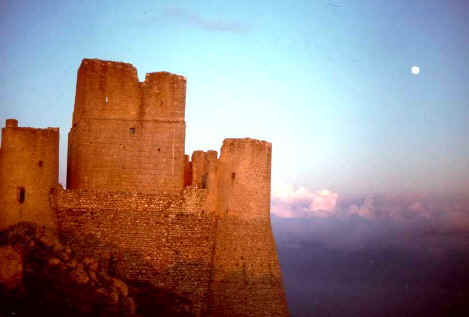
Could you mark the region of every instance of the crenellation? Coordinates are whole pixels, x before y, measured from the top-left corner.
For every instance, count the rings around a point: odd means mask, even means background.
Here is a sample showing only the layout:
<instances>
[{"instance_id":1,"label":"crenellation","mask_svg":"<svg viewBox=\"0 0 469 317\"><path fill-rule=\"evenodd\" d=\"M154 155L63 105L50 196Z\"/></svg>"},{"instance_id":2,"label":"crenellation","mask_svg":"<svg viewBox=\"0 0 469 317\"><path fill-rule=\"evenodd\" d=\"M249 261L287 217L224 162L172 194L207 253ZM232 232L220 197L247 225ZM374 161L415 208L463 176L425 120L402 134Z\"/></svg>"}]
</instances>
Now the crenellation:
<instances>
[{"instance_id":1,"label":"crenellation","mask_svg":"<svg viewBox=\"0 0 469 317\"><path fill-rule=\"evenodd\" d=\"M6 122L5 127L8 128L14 128L18 127L18 120L14 119L6 119Z\"/></svg>"},{"instance_id":2,"label":"crenellation","mask_svg":"<svg viewBox=\"0 0 469 317\"><path fill-rule=\"evenodd\" d=\"M8 119L2 131L2 144L0 148L0 230L20 221L32 221L54 228L74 246L103 258L116 257L119 268L128 280L147 281L187 299L191 304L191 312L196 316L289 316L270 221L271 143L252 139L225 139L219 155L216 151L195 151L191 158L185 154L185 118L186 77L165 72L148 73L143 82L138 82L137 71L131 64L84 58L78 71L73 123L68 139L67 182L65 190L58 183L58 156L59 128L38 129L19 127L16 119ZM83 247L90 239L96 243L94 248Z\"/></svg>"},{"instance_id":3,"label":"crenellation","mask_svg":"<svg viewBox=\"0 0 469 317\"><path fill-rule=\"evenodd\" d=\"M146 74L145 80L142 85L143 91L143 99L142 103L143 111L143 117L146 119L170 120L177 121L184 121L185 107L185 100L186 82L184 77L166 72L155 72Z\"/></svg>"}]
</instances>

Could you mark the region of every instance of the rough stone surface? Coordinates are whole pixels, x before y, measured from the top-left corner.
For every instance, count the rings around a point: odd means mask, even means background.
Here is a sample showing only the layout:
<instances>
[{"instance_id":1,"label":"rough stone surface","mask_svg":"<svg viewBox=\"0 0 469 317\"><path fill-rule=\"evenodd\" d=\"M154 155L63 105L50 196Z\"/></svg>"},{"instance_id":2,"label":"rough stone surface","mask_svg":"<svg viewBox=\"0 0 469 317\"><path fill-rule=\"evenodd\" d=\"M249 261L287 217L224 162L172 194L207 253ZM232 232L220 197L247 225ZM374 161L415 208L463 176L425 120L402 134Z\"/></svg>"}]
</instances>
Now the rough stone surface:
<instances>
[{"instance_id":1,"label":"rough stone surface","mask_svg":"<svg viewBox=\"0 0 469 317\"><path fill-rule=\"evenodd\" d=\"M15 289L19 287L22 281L23 271L23 263L22 259L21 254L14 249L10 246L4 246L0 248L0 259L2 259L0 262L0 283L6 290L10 290Z\"/></svg>"},{"instance_id":2,"label":"rough stone surface","mask_svg":"<svg viewBox=\"0 0 469 317\"><path fill-rule=\"evenodd\" d=\"M211 270L214 229L214 215L201 212L200 206L205 190L187 189L185 195L178 198L146 194L138 194L80 191L58 191L56 199L59 230L68 242L80 249L82 245L95 241L91 256L98 256L116 261L116 266L126 280L155 282L155 286L167 289L171 292L187 298L193 303L194 312L201 313L205 308Z\"/></svg>"},{"instance_id":3,"label":"rough stone surface","mask_svg":"<svg viewBox=\"0 0 469 317\"><path fill-rule=\"evenodd\" d=\"M32 223L22 222L0 233L0 254L2 258L0 269L0 316L31 316L41 312L41 316L187 316L191 316L192 308L187 300L169 292L146 284L135 285L130 281L125 281L117 275L103 257L95 257L83 256L83 250L91 245L76 246L64 244L54 232Z\"/></svg>"},{"instance_id":4,"label":"rough stone surface","mask_svg":"<svg viewBox=\"0 0 469 317\"><path fill-rule=\"evenodd\" d=\"M103 268L118 280L110 280L113 291L99 288L95 291L113 307L133 291L135 302L148 303L139 308L149 312L155 299L146 296L144 290L148 287L164 290L180 299L178 306L197 316L287 316L288 312L270 219L271 143L252 139L225 139L219 157L216 151L195 151L191 158L184 154L185 140L185 101L186 81L184 77L164 72L147 74L144 82L139 82L135 68L131 64L85 59L79 68L72 128L68 136L67 189L58 186L58 129L36 129L19 127L16 120L8 119L4 128L0 156L0 229L25 220L49 227L65 241L65 245L54 244L51 234L29 243L41 243L59 251L47 259L47 267L66 268L72 272L66 276L78 287L90 285L104 278L96 267ZM132 312L132 301L125 299L127 309ZM142 286L131 288L129 284Z\"/></svg>"}]
</instances>

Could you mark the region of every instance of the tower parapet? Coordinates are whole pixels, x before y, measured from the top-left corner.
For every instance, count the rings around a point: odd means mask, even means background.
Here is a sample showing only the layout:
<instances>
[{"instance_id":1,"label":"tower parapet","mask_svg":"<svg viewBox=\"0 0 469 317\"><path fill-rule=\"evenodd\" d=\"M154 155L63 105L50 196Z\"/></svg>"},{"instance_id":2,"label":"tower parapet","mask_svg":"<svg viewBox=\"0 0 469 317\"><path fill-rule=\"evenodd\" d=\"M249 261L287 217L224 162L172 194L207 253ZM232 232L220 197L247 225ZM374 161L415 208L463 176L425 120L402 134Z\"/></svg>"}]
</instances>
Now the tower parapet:
<instances>
[{"instance_id":1,"label":"tower parapet","mask_svg":"<svg viewBox=\"0 0 469 317\"><path fill-rule=\"evenodd\" d=\"M5 127L8 128L17 128L18 126L18 120L14 119L6 119L6 122Z\"/></svg>"},{"instance_id":2,"label":"tower parapet","mask_svg":"<svg viewBox=\"0 0 469 317\"><path fill-rule=\"evenodd\" d=\"M138 82L137 71L133 65L127 63L104 61L93 59L83 59L78 71L76 88L75 105L73 117L73 125L77 124L83 119L136 119L138 116L141 97L140 83Z\"/></svg>"},{"instance_id":3,"label":"tower parapet","mask_svg":"<svg viewBox=\"0 0 469 317\"><path fill-rule=\"evenodd\" d=\"M166 72L154 72L146 74L145 81L141 83L142 87L143 100L142 105L142 117L146 120L156 120L179 121L184 122L185 113L186 79L182 76Z\"/></svg>"},{"instance_id":4,"label":"tower parapet","mask_svg":"<svg viewBox=\"0 0 469 317\"><path fill-rule=\"evenodd\" d=\"M0 230L21 221L30 221L53 228L56 228L56 217L49 205L49 192L58 185L58 166L59 128L38 129L25 127L18 127L18 121L14 119L6 119L6 127L2 129L2 144L0 154Z\"/></svg>"}]
</instances>

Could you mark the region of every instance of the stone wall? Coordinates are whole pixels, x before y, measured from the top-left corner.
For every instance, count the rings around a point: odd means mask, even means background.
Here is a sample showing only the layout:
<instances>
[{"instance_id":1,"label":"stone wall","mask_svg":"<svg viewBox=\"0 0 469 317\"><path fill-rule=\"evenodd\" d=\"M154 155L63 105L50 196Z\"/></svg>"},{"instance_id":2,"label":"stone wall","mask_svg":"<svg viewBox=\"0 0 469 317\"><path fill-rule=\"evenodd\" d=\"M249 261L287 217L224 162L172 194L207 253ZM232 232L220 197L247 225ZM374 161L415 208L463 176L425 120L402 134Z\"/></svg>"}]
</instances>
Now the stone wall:
<instances>
[{"instance_id":1,"label":"stone wall","mask_svg":"<svg viewBox=\"0 0 469 317\"><path fill-rule=\"evenodd\" d=\"M167 192L174 193L180 192L183 188L184 176L184 122L141 121L125 120L88 119L81 122L73 128L69 134L69 154L67 178L67 188L72 189L84 189L135 192L139 191L149 193Z\"/></svg>"},{"instance_id":2,"label":"stone wall","mask_svg":"<svg viewBox=\"0 0 469 317\"><path fill-rule=\"evenodd\" d=\"M2 144L0 152L0 230L21 221L30 221L50 227L55 227L55 215L49 207L49 193L51 189L56 187L58 183L58 163L59 129L55 128L39 129L23 127L18 127L18 121L10 118L6 123L6 127L2 129Z\"/></svg>"},{"instance_id":3,"label":"stone wall","mask_svg":"<svg viewBox=\"0 0 469 317\"><path fill-rule=\"evenodd\" d=\"M206 195L205 191L195 188L188 188L183 196L177 197L166 195L153 195L141 193L107 192L72 190L59 190L52 194L51 198L57 213L59 230L70 242L89 246L91 241L95 241L92 249L103 257L112 257L117 258L118 268L127 279L139 281L146 280L151 282L156 286L184 297L192 301L194 313L199 316L206 308L210 275L212 271L212 255L214 236L214 217L201 208Z\"/></svg>"}]
</instances>

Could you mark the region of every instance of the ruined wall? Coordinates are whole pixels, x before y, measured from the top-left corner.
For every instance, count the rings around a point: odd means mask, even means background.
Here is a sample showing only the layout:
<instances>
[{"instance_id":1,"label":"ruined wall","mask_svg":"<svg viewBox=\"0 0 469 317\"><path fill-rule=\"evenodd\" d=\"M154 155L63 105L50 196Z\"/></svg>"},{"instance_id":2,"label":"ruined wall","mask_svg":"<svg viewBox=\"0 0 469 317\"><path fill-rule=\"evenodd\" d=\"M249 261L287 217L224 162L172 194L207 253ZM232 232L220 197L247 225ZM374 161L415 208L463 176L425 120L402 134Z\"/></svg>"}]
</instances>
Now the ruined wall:
<instances>
[{"instance_id":1,"label":"ruined wall","mask_svg":"<svg viewBox=\"0 0 469 317\"><path fill-rule=\"evenodd\" d=\"M2 142L0 158L0 230L20 221L30 221L51 227L56 225L55 215L49 206L49 192L58 185L58 162L59 132L58 128L36 129L32 128L18 127L18 121L9 118L6 122L6 127L2 129Z\"/></svg>"},{"instance_id":2,"label":"ruined wall","mask_svg":"<svg viewBox=\"0 0 469 317\"><path fill-rule=\"evenodd\" d=\"M218 163L217 228L215 241L214 266L210 289L210 316L288 316L286 300L282 283L280 268L270 222L271 143L250 139L225 139L223 145Z\"/></svg>"},{"instance_id":3,"label":"ruined wall","mask_svg":"<svg viewBox=\"0 0 469 317\"><path fill-rule=\"evenodd\" d=\"M138 82L136 69L131 64L84 59L78 72L75 106L73 118L73 126L69 134L69 146L67 180L67 189L96 189L105 188L111 191L128 191L152 193L162 192L177 193L184 188L184 159L185 125L184 119L186 82L184 77L164 72L147 74L144 83Z\"/></svg>"},{"instance_id":4,"label":"ruined wall","mask_svg":"<svg viewBox=\"0 0 469 317\"><path fill-rule=\"evenodd\" d=\"M118 259L120 271L124 272L127 278L133 280L149 280L156 286L189 299L193 304L194 312L199 315L206 310L207 297L209 284L214 236L214 218L201 208L207 191L194 188L187 188L182 196L158 195L154 194L115 192L103 192L80 190L57 191L53 196L54 206L57 212L59 230L69 239L78 239L76 243L83 243L78 240L97 241L92 252L98 252L101 257L112 256Z\"/></svg>"},{"instance_id":5,"label":"ruined wall","mask_svg":"<svg viewBox=\"0 0 469 317\"><path fill-rule=\"evenodd\" d=\"M67 191L58 186L58 129L18 128L16 120L7 120L7 126L3 131L0 152L0 229L21 220L54 226L72 243L80 244L82 252L94 252L115 262L118 270L128 279L151 281L154 285L191 300L196 315L222 316L288 316L287 307L270 219L271 143L250 139L225 139L219 160L215 151L195 151L191 161L184 154L185 130L185 78L165 72L147 74L143 84L138 81L136 69L131 64L84 59L79 69L72 129L69 134L67 172Z\"/></svg>"},{"instance_id":6,"label":"ruined wall","mask_svg":"<svg viewBox=\"0 0 469 317\"><path fill-rule=\"evenodd\" d=\"M190 164L191 179L190 184L199 188L207 188L207 199L205 203L205 208L211 212L215 212L218 192L217 173L218 160L216 151L210 150L206 152L202 151L194 151L192 155L192 160Z\"/></svg>"},{"instance_id":7,"label":"ruined wall","mask_svg":"<svg viewBox=\"0 0 469 317\"><path fill-rule=\"evenodd\" d=\"M190 160L188 155L185 155L184 170L184 187L189 186L192 184L192 163Z\"/></svg>"},{"instance_id":8,"label":"ruined wall","mask_svg":"<svg viewBox=\"0 0 469 317\"><path fill-rule=\"evenodd\" d=\"M207 188L208 184L208 177L210 165L215 163L217 160L217 151L210 150L206 152L202 151L194 151L192 155L192 185L195 185L201 188Z\"/></svg>"}]
</instances>

